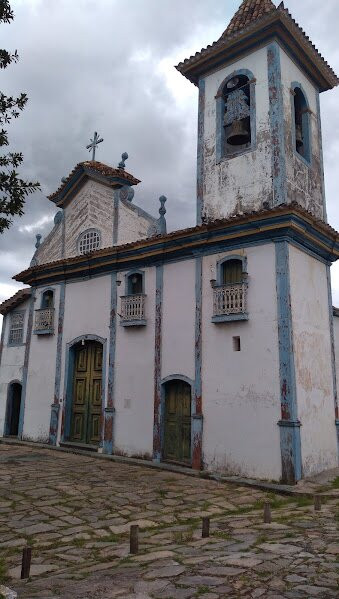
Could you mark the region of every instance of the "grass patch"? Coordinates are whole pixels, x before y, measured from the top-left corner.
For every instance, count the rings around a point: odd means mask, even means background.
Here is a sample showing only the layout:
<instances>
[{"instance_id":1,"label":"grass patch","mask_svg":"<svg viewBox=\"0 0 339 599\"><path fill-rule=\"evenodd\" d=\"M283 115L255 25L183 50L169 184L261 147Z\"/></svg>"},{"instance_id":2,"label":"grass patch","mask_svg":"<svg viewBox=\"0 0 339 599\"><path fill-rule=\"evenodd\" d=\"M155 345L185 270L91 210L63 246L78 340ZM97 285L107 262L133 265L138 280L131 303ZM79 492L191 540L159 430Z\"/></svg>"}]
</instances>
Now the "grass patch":
<instances>
[{"instance_id":1,"label":"grass patch","mask_svg":"<svg viewBox=\"0 0 339 599\"><path fill-rule=\"evenodd\" d=\"M199 586L197 592L197 596L200 596L209 593L211 589L209 587L205 586Z\"/></svg>"},{"instance_id":2,"label":"grass patch","mask_svg":"<svg viewBox=\"0 0 339 599\"><path fill-rule=\"evenodd\" d=\"M225 540L232 540L233 538L230 534L225 531L219 530L212 532L211 535L212 536Z\"/></svg>"},{"instance_id":3,"label":"grass patch","mask_svg":"<svg viewBox=\"0 0 339 599\"><path fill-rule=\"evenodd\" d=\"M75 547L82 548L85 544L87 542L86 539L82 538L76 538L74 539L73 539L72 543Z\"/></svg>"},{"instance_id":4,"label":"grass patch","mask_svg":"<svg viewBox=\"0 0 339 599\"><path fill-rule=\"evenodd\" d=\"M0 557L0 584L4 584L8 581L7 566L5 559L2 557ZM0 594L0 599L1 599L1 595Z\"/></svg>"},{"instance_id":5,"label":"grass patch","mask_svg":"<svg viewBox=\"0 0 339 599\"><path fill-rule=\"evenodd\" d=\"M337 477L332 483L332 485L331 483L332 488L337 489L339 489L339 477Z\"/></svg>"},{"instance_id":6,"label":"grass patch","mask_svg":"<svg viewBox=\"0 0 339 599\"><path fill-rule=\"evenodd\" d=\"M296 498L297 507L304 507L312 505L314 502L314 501L313 497L312 497L301 496Z\"/></svg>"},{"instance_id":7,"label":"grass patch","mask_svg":"<svg viewBox=\"0 0 339 599\"><path fill-rule=\"evenodd\" d=\"M164 489L158 489L158 491L157 491L159 495L161 498L165 498L167 493L168 492Z\"/></svg>"},{"instance_id":8,"label":"grass patch","mask_svg":"<svg viewBox=\"0 0 339 599\"><path fill-rule=\"evenodd\" d=\"M173 534L173 539L175 543L179 544L183 544L191 542L193 540L194 528L190 528L189 530L185 531L175 531Z\"/></svg>"}]
</instances>

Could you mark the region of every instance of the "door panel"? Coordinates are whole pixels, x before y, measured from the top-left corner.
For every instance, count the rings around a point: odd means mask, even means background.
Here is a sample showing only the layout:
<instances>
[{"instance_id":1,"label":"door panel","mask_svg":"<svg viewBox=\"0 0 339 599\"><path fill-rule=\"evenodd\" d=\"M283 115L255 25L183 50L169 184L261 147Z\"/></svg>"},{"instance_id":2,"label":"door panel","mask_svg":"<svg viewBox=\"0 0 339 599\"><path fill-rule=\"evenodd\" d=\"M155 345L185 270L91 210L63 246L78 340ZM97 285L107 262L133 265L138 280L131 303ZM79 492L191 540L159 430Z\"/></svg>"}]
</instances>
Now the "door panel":
<instances>
[{"instance_id":1,"label":"door panel","mask_svg":"<svg viewBox=\"0 0 339 599\"><path fill-rule=\"evenodd\" d=\"M187 463L191 463L191 388L189 384L179 380L167 383L165 389L165 424L164 447L164 459L174 461Z\"/></svg>"},{"instance_id":2,"label":"door panel","mask_svg":"<svg viewBox=\"0 0 339 599\"><path fill-rule=\"evenodd\" d=\"M75 350L75 366L73 390L72 420L71 431L71 440L83 443L96 444L100 443L101 419L102 395L102 346L94 342L88 342L83 346L81 346Z\"/></svg>"}]
</instances>

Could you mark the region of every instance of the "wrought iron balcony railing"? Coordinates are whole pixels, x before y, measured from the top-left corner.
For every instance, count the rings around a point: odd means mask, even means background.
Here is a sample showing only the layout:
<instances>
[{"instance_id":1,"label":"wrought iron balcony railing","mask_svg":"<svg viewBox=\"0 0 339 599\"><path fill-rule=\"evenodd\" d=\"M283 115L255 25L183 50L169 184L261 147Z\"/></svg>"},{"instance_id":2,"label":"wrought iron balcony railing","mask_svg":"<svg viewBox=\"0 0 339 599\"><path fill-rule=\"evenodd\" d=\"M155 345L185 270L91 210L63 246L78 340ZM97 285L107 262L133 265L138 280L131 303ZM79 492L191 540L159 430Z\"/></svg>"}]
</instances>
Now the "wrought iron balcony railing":
<instances>
[{"instance_id":1,"label":"wrought iron balcony railing","mask_svg":"<svg viewBox=\"0 0 339 599\"><path fill-rule=\"evenodd\" d=\"M34 334L54 334L54 308L45 308L41 309L35 310L35 319Z\"/></svg>"},{"instance_id":2,"label":"wrought iron balcony railing","mask_svg":"<svg viewBox=\"0 0 339 599\"><path fill-rule=\"evenodd\" d=\"M121 324L124 326L146 326L145 305L146 295L142 294L136 295L129 295L121 297Z\"/></svg>"},{"instance_id":3,"label":"wrought iron balcony railing","mask_svg":"<svg viewBox=\"0 0 339 599\"><path fill-rule=\"evenodd\" d=\"M213 322L221 322L229 320L248 320L247 307L247 283L235 283L237 284L227 285L215 286L213 290Z\"/></svg>"}]
</instances>

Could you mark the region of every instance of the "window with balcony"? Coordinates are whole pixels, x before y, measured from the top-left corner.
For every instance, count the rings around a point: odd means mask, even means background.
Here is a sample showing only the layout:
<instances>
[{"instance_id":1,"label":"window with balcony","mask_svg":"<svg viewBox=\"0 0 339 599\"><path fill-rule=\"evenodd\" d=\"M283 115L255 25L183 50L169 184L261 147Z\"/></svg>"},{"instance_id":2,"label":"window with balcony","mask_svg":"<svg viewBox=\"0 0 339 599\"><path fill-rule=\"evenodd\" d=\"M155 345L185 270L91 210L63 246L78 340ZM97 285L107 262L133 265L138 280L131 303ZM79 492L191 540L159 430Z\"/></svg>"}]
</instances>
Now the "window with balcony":
<instances>
[{"instance_id":1,"label":"window with balcony","mask_svg":"<svg viewBox=\"0 0 339 599\"><path fill-rule=\"evenodd\" d=\"M139 271L126 274L126 295L121 297L121 325L126 327L131 326L145 326L146 324L145 306L146 300L146 296L144 292L144 273Z\"/></svg>"},{"instance_id":2,"label":"window with balcony","mask_svg":"<svg viewBox=\"0 0 339 599\"><path fill-rule=\"evenodd\" d=\"M35 320L34 333L38 335L50 335L54 333L54 294L53 290L47 290L42 293L41 299L41 308L36 310L35 311Z\"/></svg>"},{"instance_id":3,"label":"window with balcony","mask_svg":"<svg viewBox=\"0 0 339 599\"><path fill-rule=\"evenodd\" d=\"M216 323L241 320L248 320L247 305L247 283L246 258L239 256L229 256L217 264L217 280L212 280L213 296L213 313L212 322Z\"/></svg>"}]
</instances>

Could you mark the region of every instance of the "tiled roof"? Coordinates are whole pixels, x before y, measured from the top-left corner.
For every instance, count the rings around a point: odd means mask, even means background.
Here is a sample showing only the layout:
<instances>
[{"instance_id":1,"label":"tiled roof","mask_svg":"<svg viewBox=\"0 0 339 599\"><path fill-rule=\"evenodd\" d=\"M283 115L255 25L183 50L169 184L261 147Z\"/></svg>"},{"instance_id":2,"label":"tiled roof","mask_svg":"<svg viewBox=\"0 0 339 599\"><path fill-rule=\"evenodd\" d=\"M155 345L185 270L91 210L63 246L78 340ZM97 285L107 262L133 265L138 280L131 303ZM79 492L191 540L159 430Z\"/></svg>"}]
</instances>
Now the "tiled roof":
<instances>
[{"instance_id":1,"label":"tiled roof","mask_svg":"<svg viewBox=\"0 0 339 599\"><path fill-rule=\"evenodd\" d=\"M277 10L275 6L271 0L244 0L229 24L227 28L220 38L228 37L229 35L234 33L243 29L252 22L273 11Z\"/></svg>"},{"instance_id":2,"label":"tiled roof","mask_svg":"<svg viewBox=\"0 0 339 599\"><path fill-rule=\"evenodd\" d=\"M0 314L5 315L9 312L28 299L31 295L31 288L25 288L20 290L11 297L0 304Z\"/></svg>"},{"instance_id":3,"label":"tiled roof","mask_svg":"<svg viewBox=\"0 0 339 599\"><path fill-rule=\"evenodd\" d=\"M81 170L88 175L96 173L105 177L109 180L113 178L121 179L132 185L136 185L141 182L123 169L119 168L114 168L98 161L85 161L77 164L62 184L57 191L48 196L49 200L56 202L59 196L74 176Z\"/></svg>"},{"instance_id":4,"label":"tiled roof","mask_svg":"<svg viewBox=\"0 0 339 599\"><path fill-rule=\"evenodd\" d=\"M221 227L243 224L262 218L269 218L293 212L299 215L324 234L331 237L335 243L339 241L339 233L329 225L302 207L294 201L290 204L283 204L272 209L263 209L259 211L250 211L246 213L234 215L227 218L207 222L203 224L188 228L174 231L163 235L159 234L146 239L139 240L118 246L114 246L93 251L87 258L92 259L103 256L103 257L111 255L117 256L127 250L136 250L141 247L144 248L151 248L155 244L164 243L173 239L182 241L186 236L197 233L207 233ZM39 265L30 268L14 276L13 279L25 283L36 276L38 277L40 272L47 268L76 264L84 260L84 255L73 257Z\"/></svg>"},{"instance_id":5,"label":"tiled roof","mask_svg":"<svg viewBox=\"0 0 339 599\"><path fill-rule=\"evenodd\" d=\"M316 68L320 78L319 87L321 91L335 87L339 84L339 79L303 30L285 7L282 1L277 8L271 0L244 0L239 9L224 32L218 40L177 65L176 69L191 81L197 85L200 75L205 73L208 69L210 64L217 64L221 56L227 56L235 47L237 52L246 45L247 41L254 36L258 37L262 29L267 29L271 27L272 35L283 27L300 51L302 59L308 60L308 65L313 64L313 74Z\"/></svg>"}]
</instances>

